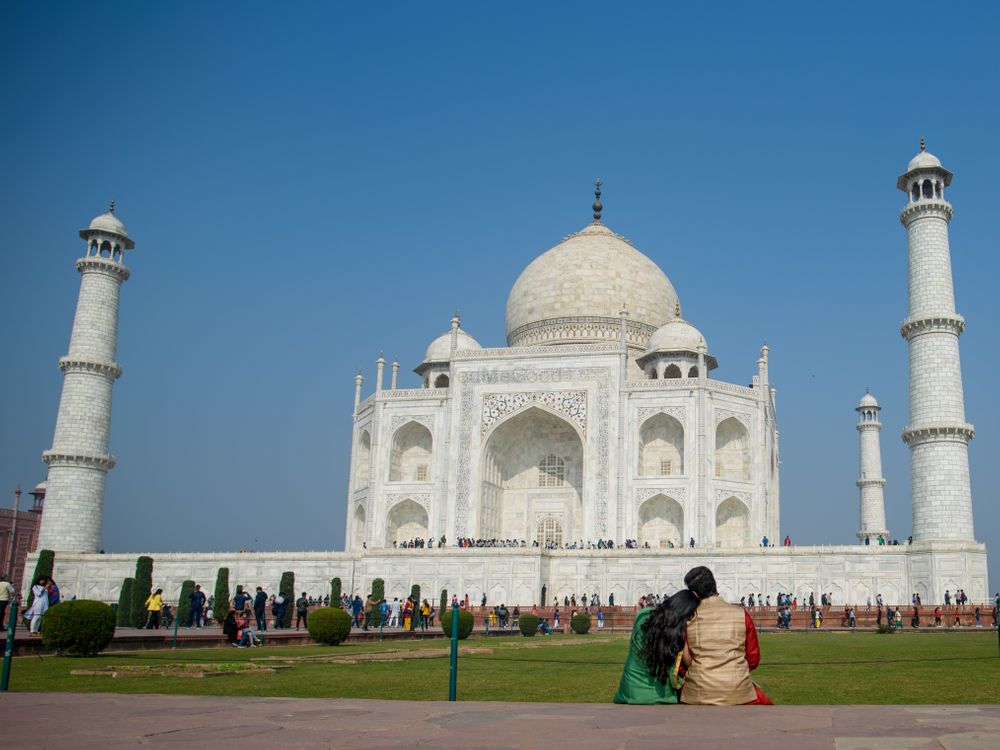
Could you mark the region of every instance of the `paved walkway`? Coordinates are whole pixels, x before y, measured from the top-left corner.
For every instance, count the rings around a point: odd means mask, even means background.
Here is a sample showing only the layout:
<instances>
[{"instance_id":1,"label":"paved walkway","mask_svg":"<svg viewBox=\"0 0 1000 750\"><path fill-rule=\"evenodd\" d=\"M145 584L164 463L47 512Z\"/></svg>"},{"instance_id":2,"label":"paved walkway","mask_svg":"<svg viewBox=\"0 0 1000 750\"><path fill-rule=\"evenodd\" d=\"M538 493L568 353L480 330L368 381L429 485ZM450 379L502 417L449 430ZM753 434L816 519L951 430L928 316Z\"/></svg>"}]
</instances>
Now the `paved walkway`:
<instances>
[{"instance_id":1,"label":"paved walkway","mask_svg":"<svg viewBox=\"0 0 1000 750\"><path fill-rule=\"evenodd\" d=\"M904 750L994 750L1000 737L1000 706L917 706L633 707L598 704L459 703L177 696L40 693L0 693L0 720L4 747L28 748L183 748L210 747L214 750L274 748L435 748L474 749L531 748L587 750L674 747L761 749Z\"/></svg>"}]
</instances>

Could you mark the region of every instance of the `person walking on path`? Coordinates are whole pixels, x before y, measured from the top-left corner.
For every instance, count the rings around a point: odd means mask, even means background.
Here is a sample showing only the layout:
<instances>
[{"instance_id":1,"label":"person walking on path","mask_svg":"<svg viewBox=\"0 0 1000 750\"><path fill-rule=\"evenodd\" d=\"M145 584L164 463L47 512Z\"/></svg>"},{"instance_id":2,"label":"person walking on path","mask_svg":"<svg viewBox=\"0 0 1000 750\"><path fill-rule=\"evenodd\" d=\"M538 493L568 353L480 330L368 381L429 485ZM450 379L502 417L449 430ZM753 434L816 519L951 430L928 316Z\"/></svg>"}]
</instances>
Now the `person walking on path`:
<instances>
[{"instance_id":1,"label":"person walking on path","mask_svg":"<svg viewBox=\"0 0 1000 750\"><path fill-rule=\"evenodd\" d=\"M5 616L10 602L15 600L16 592L14 587L10 581L8 574L5 572L0 574L0 630L5 630Z\"/></svg>"},{"instance_id":2,"label":"person walking on path","mask_svg":"<svg viewBox=\"0 0 1000 750\"><path fill-rule=\"evenodd\" d=\"M24 619L29 620L29 633L32 635L39 635L41 622L42 617L49 607L49 601L47 589L47 578L41 575L36 581L31 590L32 598L31 604L27 610L23 614Z\"/></svg>"},{"instance_id":3,"label":"person walking on path","mask_svg":"<svg viewBox=\"0 0 1000 750\"><path fill-rule=\"evenodd\" d=\"M160 623L161 612L163 608L162 593L162 589L157 589L145 600L145 605L147 612L147 620L145 629L159 629Z\"/></svg>"},{"instance_id":4,"label":"person walking on path","mask_svg":"<svg viewBox=\"0 0 1000 750\"><path fill-rule=\"evenodd\" d=\"M309 604L306 592L304 591L296 602L296 622L295 629L299 631L300 625L307 627L308 608Z\"/></svg>"}]
</instances>

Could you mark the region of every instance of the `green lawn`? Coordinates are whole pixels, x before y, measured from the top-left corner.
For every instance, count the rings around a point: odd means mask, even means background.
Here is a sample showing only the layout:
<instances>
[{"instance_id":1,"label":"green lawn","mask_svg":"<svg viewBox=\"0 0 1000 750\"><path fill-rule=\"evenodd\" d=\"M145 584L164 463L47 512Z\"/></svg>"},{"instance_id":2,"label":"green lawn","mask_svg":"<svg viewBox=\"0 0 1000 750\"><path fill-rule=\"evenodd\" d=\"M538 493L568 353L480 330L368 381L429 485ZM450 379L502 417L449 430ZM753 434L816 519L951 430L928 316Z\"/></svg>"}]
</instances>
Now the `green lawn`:
<instances>
[{"instance_id":1,"label":"green lawn","mask_svg":"<svg viewBox=\"0 0 1000 750\"><path fill-rule=\"evenodd\" d=\"M418 641L353 645L330 648L308 646L241 649L226 648L110 654L88 659L28 656L14 659L10 689L21 691L80 691L133 693L406 699L446 699L448 683L447 641ZM873 633L773 633L761 634L762 664L754 674L756 681L779 704L1000 703L1000 653L995 632L979 633L954 633L877 635ZM590 636L472 639L462 642L463 647L491 648L491 653L463 654L459 661L458 699L578 702L609 702L617 686L628 643L624 637ZM439 658L351 664L292 660L292 667L274 673L242 674L206 678L151 676L121 678L70 675L71 670L115 666L207 663L226 664L253 658L342 657L394 650L440 651Z\"/></svg>"}]
</instances>

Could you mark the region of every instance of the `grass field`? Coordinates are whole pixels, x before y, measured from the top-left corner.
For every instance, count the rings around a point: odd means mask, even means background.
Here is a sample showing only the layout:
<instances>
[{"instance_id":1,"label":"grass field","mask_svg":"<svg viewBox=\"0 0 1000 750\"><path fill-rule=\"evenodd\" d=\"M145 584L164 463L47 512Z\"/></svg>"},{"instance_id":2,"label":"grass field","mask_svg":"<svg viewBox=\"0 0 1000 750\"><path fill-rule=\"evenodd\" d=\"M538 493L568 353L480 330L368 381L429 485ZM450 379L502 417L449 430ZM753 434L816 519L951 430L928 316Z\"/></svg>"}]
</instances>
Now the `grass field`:
<instances>
[{"instance_id":1,"label":"grass field","mask_svg":"<svg viewBox=\"0 0 1000 750\"><path fill-rule=\"evenodd\" d=\"M442 700L447 698L448 674L447 641L419 641L363 644L328 648L315 646L238 649L227 648L109 654L87 659L27 656L14 660L10 688L19 691L51 691ZM761 634L762 663L753 677L778 704L1000 703L1000 653L995 632L976 633L893 634L835 632L771 633ZM626 637L590 636L472 639L462 642L463 648L488 649L488 652L463 654L459 661L458 699L608 703L617 686L627 649ZM291 667L273 673L241 674L205 678L162 676L122 677L70 675L71 670L127 666L162 667L173 664L228 664L267 657L290 661ZM390 651L429 657L376 662L336 663L322 659L385 658Z\"/></svg>"}]
</instances>

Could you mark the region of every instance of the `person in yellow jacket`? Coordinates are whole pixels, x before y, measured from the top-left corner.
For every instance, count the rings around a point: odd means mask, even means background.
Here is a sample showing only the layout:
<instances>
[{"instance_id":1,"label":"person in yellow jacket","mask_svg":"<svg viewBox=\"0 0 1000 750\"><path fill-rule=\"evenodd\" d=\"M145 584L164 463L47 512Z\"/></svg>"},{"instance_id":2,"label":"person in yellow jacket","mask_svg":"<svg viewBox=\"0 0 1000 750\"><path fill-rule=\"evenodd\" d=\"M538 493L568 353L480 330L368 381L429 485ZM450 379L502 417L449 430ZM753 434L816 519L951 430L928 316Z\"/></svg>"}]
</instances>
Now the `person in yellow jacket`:
<instances>
[{"instance_id":1,"label":"person in yellow jacket","mask_svg":"<svg viewBox=\"0 0 1000 750\"><path fill-rule=\"evenodd\" d=\"M427 628L431 608L427 599L424 599L420 607L420 622L419 624L421 629L426 630Z\"/></svg>"},{"instance_id":2,"label":"person in yellow jacket","mask_svg":"<svg viewBox=\"0 0 1000 750\"><path fill-rule=\"evenodd\" d=\"M145 605L148 615L146 629L159 629L160 625L161 610L163 605L162 597L163 589L158 589L147 598Z\"/></svg>"}]
</instances>

